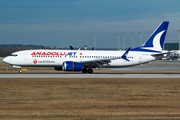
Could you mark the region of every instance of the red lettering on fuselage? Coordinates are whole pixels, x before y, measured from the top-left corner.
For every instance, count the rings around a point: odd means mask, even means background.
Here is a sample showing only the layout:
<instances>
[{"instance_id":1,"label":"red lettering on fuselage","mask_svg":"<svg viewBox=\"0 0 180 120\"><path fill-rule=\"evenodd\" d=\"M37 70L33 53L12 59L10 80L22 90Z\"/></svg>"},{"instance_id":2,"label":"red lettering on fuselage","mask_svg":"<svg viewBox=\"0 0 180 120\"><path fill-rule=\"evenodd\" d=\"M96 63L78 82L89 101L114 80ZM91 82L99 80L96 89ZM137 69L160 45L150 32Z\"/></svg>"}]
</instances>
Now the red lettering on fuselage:
<instances>
[{"instance_id":1,"label":"red lettering on fuselage","mask_svg":"<svg viewBox=\"0 0 180 120\"><path fill-rule=\"evenodd\" d=\"M30 54L32 55L36 55L36 53L34 52L32 53Z\"/></svg>"},{"instance_id":2,"label":"red lettering on fuselage","mask_svg":"<svg viewBox=\"0 0 180 120\"><path fill-rule=\"evenodd\" d=\"M41 52L37 52L37 55L41 55Z\"/></svg>"},{"instance_id":3,"label":"red lettering on fuselage","mask_svg":"<svg viewBox=\"0 0 180 120\"><path fill-rule=\"evenodd\" d=\"M62 56L65 55L65 51L63 54L61 51L60 55Z\"/></svg>"},{"instance_id":4,"label":"red lettering on fuselage","mask_svg":"<svg viewBox=\"0 0 180 120\"><path fill-rule=\"evenodd\" d=\"M51 55L51 52L49 52L45 55Z\"/></svg>"},{"instance_id":5,"label":"red lettering on fuselage","mask_svg":"<svg viewBox=\"0 0 180 120\"><path fill-rule=\"evenodd\" d=\"M42 52L41 55L46 55L46 53L44 52Z\"/></svg>"},{"instance_id":6,"label":"red lettering on fuselage","mask_svg":"<svg viewBox=\"0 0 180 120\"><path fill-rule=\"evenodd\" d=\"M33 55L46 55L49 56L47 55L58 56L64 56L65 54L65 52L34 52L30 54Z\"/></svg>"},{"instance_id":7,"label":"red lettering on fuselage","mask_svg":"<svg viewBox=\"0 0 180 120\"><path fill-rule=\"evenodd\" d=\"M54 55L58 55L58 52L53 52L50 54Z\"/></svg>"}]
</instances>

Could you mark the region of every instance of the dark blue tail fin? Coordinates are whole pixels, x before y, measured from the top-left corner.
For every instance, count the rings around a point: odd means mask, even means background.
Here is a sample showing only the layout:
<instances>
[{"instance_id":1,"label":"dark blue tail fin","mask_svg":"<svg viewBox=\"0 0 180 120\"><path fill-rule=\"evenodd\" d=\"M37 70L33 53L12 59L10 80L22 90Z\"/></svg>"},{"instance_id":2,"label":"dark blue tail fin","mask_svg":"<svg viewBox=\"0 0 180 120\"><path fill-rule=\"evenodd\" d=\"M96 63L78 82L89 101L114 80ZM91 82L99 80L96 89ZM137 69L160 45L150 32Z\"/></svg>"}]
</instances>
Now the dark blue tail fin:
<instances>
[{"instance_id":1,"label":"dark blue tail fin","mask_svg":"<svg viewBox=\"0 0 180 120\"><path fill-rule=\"evenodd\" d=\"M163 21L158 27L152 34L149 38L142 46L132 49L131 50L131 51L135 51L150 52L161 52L162 50L165 39L166 33L168 28L169 22L167 21Z\"/></svg>"}]
</instances>

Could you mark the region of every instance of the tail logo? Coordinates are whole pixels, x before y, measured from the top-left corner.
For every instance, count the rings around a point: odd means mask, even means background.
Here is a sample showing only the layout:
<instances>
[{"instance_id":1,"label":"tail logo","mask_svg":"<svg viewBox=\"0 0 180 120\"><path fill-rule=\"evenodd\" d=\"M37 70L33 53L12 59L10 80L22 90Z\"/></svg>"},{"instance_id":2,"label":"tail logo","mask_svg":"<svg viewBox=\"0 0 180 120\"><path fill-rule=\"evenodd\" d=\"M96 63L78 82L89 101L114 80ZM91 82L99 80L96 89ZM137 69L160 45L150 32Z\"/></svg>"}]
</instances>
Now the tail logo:
<instances>
[{"instance_id":1,"label":"tail logo","mask_svg":"<svg viewBox=\"0 0 180 120\"><path fill-rule=\"evenodd\" d=\"M154 37L153 42L153 47L143 47L143 49L147 49L152 50L161 51L162 49L160 42L160 39L162 35L165 31L165 30L160 32Z\"/></svg>"},{"instance_id":2,"label":"tail logo","mask_svg":"<svg viewBox=\"0 0 180 120\"><path fill-rule=\"evenodd\" d=\"M142 46L135 48L131 49L131 51L135 51L146 52L154 52L161 53L165 39L166 33L168 28L169 22L167 21L163 21L157 28L153 33Z\"/></svg>"}]
</instances>

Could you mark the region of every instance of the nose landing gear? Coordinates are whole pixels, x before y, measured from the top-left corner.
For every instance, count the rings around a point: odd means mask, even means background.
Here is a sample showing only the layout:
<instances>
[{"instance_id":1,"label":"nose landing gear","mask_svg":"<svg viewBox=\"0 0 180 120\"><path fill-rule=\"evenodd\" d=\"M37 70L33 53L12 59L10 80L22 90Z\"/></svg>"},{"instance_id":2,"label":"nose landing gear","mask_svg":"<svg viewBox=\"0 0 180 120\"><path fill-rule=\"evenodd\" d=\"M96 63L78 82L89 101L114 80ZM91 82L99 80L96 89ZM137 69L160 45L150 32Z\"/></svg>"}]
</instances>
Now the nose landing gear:
<instances>
[{"instance_id":1,"label":"nose landing gear","mask_svg":"<svg viewBox=\"0 0 180 120\"><path fill-rule=\"evenodd\" d=\"M24 71L27 71L29 69L18 69L18 72L21 73Z\"/></svg>"},{"instance_id":2,"label":"nose landing gear","mask_svg":"<svg viewBox=\"0 0 180 120\"><path fill-rule=\"evenodd\" d=\"M22 70L20 69L17 70L19 71L17 72L22 73Z\"/></svg>"}]
</instances>

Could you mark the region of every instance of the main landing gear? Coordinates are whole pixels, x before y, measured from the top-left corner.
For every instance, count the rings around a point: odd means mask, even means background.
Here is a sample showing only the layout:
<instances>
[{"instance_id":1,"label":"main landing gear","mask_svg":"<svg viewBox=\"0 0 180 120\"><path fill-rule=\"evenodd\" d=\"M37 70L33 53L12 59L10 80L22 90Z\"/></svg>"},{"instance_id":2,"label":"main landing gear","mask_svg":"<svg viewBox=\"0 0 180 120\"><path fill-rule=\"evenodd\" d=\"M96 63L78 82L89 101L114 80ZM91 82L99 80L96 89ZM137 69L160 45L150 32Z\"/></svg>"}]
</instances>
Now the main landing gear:
<instances>
[{"instance_id":1,"label":"main landing gear","mask_svg":"<svg viewBox=\"0 0 180 120\"><path fill-rule=\"evenodd\" d=\"M93 70L91 68L87 69L88 68L83 68L82 72L85 73L93 73Z\"/></svg>"}]
</instances>

